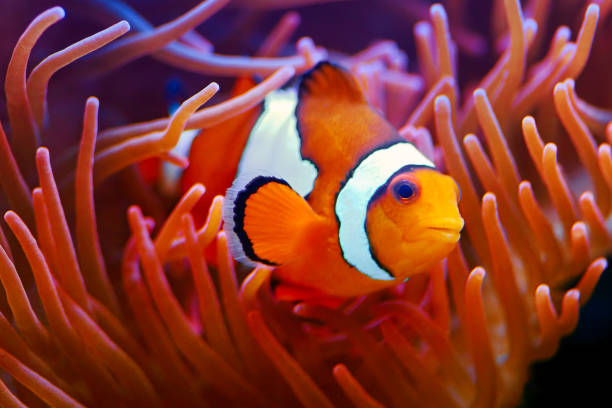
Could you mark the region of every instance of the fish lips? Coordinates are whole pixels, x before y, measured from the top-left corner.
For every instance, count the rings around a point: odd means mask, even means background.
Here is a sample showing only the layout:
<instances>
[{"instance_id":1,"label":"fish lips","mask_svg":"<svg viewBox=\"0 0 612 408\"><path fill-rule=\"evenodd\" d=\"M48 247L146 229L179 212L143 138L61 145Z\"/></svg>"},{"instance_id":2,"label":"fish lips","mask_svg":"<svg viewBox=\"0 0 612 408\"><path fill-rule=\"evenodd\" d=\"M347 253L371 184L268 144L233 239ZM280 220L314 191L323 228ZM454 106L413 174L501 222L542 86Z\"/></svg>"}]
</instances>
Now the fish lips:
<instances>
[{"instance_id":1,"label":"fish lips","mask_svg":"<svg viewBox=\"0 0 612 408\"><path fill-rule=\"evenodd\" d=\"M431 232L440 237L442 240L450 242L457 242L460 237L460 233L464 226L464 222L462 218L445 218L441 219L433 220L430 222L424 223L424 228L429 232Z\"/></svg>"}]
</instances>

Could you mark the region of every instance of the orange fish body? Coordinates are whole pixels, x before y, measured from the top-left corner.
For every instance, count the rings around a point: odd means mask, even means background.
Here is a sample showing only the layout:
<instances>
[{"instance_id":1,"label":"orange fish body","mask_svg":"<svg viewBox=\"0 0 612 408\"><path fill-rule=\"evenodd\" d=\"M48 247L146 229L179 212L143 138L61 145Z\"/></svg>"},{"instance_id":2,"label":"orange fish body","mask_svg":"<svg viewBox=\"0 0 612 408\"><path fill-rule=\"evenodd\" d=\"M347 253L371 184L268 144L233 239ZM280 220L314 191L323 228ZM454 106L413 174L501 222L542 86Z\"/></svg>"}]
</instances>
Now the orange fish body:
<instances>
[{"instance_id":1,"label":"orange fish body","mask_svg":"<svg viewBox=\"0 0 612 408\"><path fill-rule=\"evenodd\" d=\"M343 297L364 294L396 284L428 269L447 255L458 241L463 222L457 207L458 188L451 178L436 171L433 164L411 144L402 139L394 128L369 105L353 78L341 69L328 63L321 63L302 78L298 90L277 91L267 97L262 114L254 126L241 159L236 178L227 192L223 210L224 225L233 255L247 264L263 263L275 267L274 273L285 293Z\"/></svg>"}]
</instances>

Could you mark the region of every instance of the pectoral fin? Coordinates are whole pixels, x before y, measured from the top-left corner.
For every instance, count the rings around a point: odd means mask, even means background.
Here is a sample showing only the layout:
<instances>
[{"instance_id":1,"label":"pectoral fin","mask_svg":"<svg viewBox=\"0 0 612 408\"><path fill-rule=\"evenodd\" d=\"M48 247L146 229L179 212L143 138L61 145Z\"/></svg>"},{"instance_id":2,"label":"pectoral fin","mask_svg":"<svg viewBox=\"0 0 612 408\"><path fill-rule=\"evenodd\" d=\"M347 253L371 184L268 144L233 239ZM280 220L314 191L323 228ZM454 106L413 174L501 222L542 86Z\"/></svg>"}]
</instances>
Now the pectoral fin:
<instances>
[{"instance_id":1,"label":"pectoral fin","mask_svg":"<svg viewBox=\"0 0 612 408\"><path fill-rule=\"evenodd\" d=\"M256 262L274 266L283 265L300 254L300 241L304 230L319 219L304 198L295 192L284 180L272 177L260 176L254 178L241 188L232 188L228 190L224 212L225 230L229 232L230 241L230 247L235 258L244 261Z\"/></svg>"}]
</instances>

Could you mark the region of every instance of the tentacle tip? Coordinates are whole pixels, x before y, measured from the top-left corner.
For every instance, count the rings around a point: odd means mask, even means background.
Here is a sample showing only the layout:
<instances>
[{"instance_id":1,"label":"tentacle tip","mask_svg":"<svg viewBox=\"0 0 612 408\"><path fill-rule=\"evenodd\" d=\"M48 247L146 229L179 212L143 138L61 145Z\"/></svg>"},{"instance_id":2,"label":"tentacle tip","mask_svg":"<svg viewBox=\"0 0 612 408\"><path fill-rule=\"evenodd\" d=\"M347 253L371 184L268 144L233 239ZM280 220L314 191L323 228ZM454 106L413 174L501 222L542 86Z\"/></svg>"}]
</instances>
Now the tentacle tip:
<instances>
[{"instance_id":1,"label":"tentacle tip","mask_svg":"<svg viewBox=\"0 0 612 408\"><path fill-rule=\"evenodd\" d=\"M298 48L303 48L301 47L308 48L314 48L314 42L311 37L307 36L302 36L304 37L299 38L296 44Z\"/></svg>"},{"instance_id":2,"label":"tentacle tip","mask_svg":"<svg viewBox=\"0 0 612 408\"><path fill-rule=\"evenodd\" d=\"M494 193L490 192L486 192L482 198L483 206L490 205L496 206L496 197Z\"/></svg>"},{"instance_id":3,"label":"tentacle tip","mask_svg":"<svg viewBox=\"0 0 612 408\"><path fill-rule=\"evenodd\" d=\"M566 86L564 82L560 82L556 83L553 90L554 96L556 96L566 90Z\"/></svg>"},{"instance_id":4,"label":"tentacle tip","mask_svg":"<svg viewBox=\"0 0 612 408\"><path fill-rule=\"evenodd\" d=\"M557 30L558 35L566 39L566 40L570 38L571 34L571 29L566 25L561 25Z\"/></svg>"},{"instance_id":5,"label":"tentacle tip","mask_svg":"<svg viewBox=\"0 0 612 408\"><path fill-rule=\"evenodd\" d=\"M212 203L211 207L218 202L221 202L218 204L222 204L225 198L223 195L216 195L213 199L213 205Z\"/></svg>"},{"instance_id":6,"label":"tentacle tip","mask_svg":"<svg viewBox=\"0 0 612 408\"><path fill-rule=\"evenodd\" d=\"M486 92L485 90L481 88L476 88L478 89L474 90L473 95L475 99L483 99L487 98Z\"/></svg>"},{"instance_id":7,"label":"tentacle tip","mask_svg":"<svg viewBox=\"0 0 612 408\"><path fill-rule=\"evenodd\" d=\"M36 158L39 160L47 158L49 158L49 151L47 147L41 146L42 147L38 147L36 151Z\"/></svg>"},{"instance_id":8,"label":"tentacle tip","mask_svg":"<svg viewBox=\"0 0 612 408\"><path fill-rule=\"evenodd\" d=\"M227 238L226 234L224 230L222 230L217 233L217 241L223 245L227 245Z\"/></svg>"},{"instance_id":9,"label":"tentacle tip","mask_svg":"<svg viewBox=\"0 0 612 408\"><path fill-rule=\"evenodd\" d=\"M535 35L538 29L538 22L531 18L529 18L525 20L523 24L524 30L525 32L529 31L533 31Z\"/></svg>"},{"instance_id":10,"label":"tentacle tip","mask_svg":"<svg viewBox=\"0 0 612 408\"><path fill-rule=\"evenodd\" d=\"M593 201L594 199L594 194L590 191L585 191L580 195L579 200L580 202L589 201Z\"/></svg>"},{"instance_id":11,"label":"tentacle tip","mask_svg":"<svg viewBox=\"0 0 612 408\"><path fill-rule=\"evenodd\" d=\"M595 202L595 193L594 195L592 191L585 191L585 192L581 194L579 200L581 201L579 202L588 201L596 205Z\"/></svg>"},{"instance_id":12,"label":"tentacle tip","mask_svg":"<svg viewBox=\"0 0 612 408\"><path fill-rule=\"evenodd\" d=\"M607 268L608 264L607 259L603 257L599 257L601 258L598 258L594 261L593 261L592 265L600 268L603 270L605 270Z\"/></svg>"},{"instance_id":13,"label":"tentacle tip","mask_svg":"<svg viewBox=\"0 0 612 408\"><path fill-rule=\"evenodd\" d=\"M300 302L293 307L292 312L296 315L301 316L305 315L305 314L307 310L307 305L302 302Z\"/></svg>"},{"instance_id":14,"label":"tentacle tip","mask_svg":"<svg viewBox=\"0 0 612 408\"><path fill-rule=\"evenodd\" d=\"M429 22L425 21L419 21L414 25L414 30L415 34L425 36L429 36L431 33L431 26Z\"/></svg>"},{"instance_id":15,"label":"tentacle tip","mask_svg":"<svg viewBox=\"0 0 612 408\"><path fill-rule=\"evenodd\" d=\"M566 299L571 299L577 302L580 300L580 292L578 289L574 288L568 291L567 291L564 297L564 301Z\"/></svg>"},{"instance_id":16,"label":"tentacle tip","mask_svg":"<svg viewBox=\"0 0 612 408\"><path fill-rule=\"evenodd\" d=\"M128 208L128 223L130 227L132 234L136 237L137 241L141 240L143 235L147 236L150 231L141 210L139 206L133 205Z\"/></svg>"},{"instance_id":17,"label":"tentacle tip","mask_svg":"<svg viewBox=\"0 0 612 408\"><path fill-rule=\"evenodd\" d=\"M592 15L594 14L597 18L599 17L599 13L600 9L599 5L595 3L591 3L587 8L586 13L585 13L587 16Z\"/></svg>"},{"instance_id":18,"label":"tentacle tip","mask_svg":"<svg viewBox=\"0 0 612 408\"><path fill-rule=\"evenodd\" d=\"M573 91L575 87L575 80L572 78L567 78L564 82L565 84L567 89Z\"/></svg>"},{"instance_id":19,"label":"tentacle tip","mask_svg":"<svg viewBox=\"0 0 612 408\"><path fill-rule=\"evenodd\" d=\"M128 207L127 212L128 218L130 222L131 223L139 218L142 218L142 212L139 206L135 205L132 205Z\"/></svg>"},{"instance_id":20,"label":"tentacle tip","mask_svg":"<svg viewBox=\"0 0 612 408\"><path fill-rule=\"evenodd\" d=\"M116 25L120 30L121 32L125 33L131 30L131 26L128 21L124 20L119 21Z\"/></svg>"},{"instance_id":21,"label":"tentacle tip","mask_svg":"<svg viewBox=\"0 0 612 408\"><path fill-rule=\"evenodd\" d=\"M435 110L436 112L440 111L440 113L448 113L450 110L450 102L447 96L445 95L439 95L441 96L437 96L434 102L435 106Z\"/></svg>"},{"instance_id":22,"label":"tentacle tip","mask_svg":"<svg viewBox=\"0 0 612 408\"><path fill-rule=\"evenodd\" d=\"M200 196L204 194L206 190L205 186L201 183L198 182L198 183L193 184L190 188L188 192L188 194L196 194L200 195Z\"/></svg>"},{"instance_id":23,"label":"tentacle tip","mask_svg":"<svg viewBox=\"0 0 612 408\"><path fill-rule=\"evenodd\" d=\"M446 13L444 8L442 4L438 3L434 3L430 8L430 14L432 18L437 17L446 19Z\"/></svg>"},{"instance_id":24,"label":"tentacle tip","mask_svg":"<svg viewBox=\"0 0 612 408\"><path fill-rule=\"evenodd\" d=\"M463 141L464 144L469 144L475 142L477 138L476 137L473 133L469 133L464 136Z\"/></svg>"},{"instance_id":25,"label":"tentacle tip","mask_svg":"<svg viewBox=\"0 0 612 408\"><path fill-rule=\"evenodd\" d=\"M87 98L86 104L87 106L91 106L97 108L99 107L99 99L95 96L91 96Z\"/></svg>"},{"instance_id":26,"label":"tentacle tip","mask_svg":"<svg viewBox=\"0 0 612 408\"><path fill-rule=\"evenodd\" d=\"M48 10L48 13L53 14L59 19L61 19L65 17L66 13L63 7L59 6L56 6Z\"/></svg>"},{"instance_id":27,"label":"tentacle tip","mask_svg":"<svg viewBox=\"0 0 612 408\"><path fill-rule=\"evenodd\" d=\"M9 210L4 213L3 217L5 221L9 222L9 220L14 219L19 216L14 212L15 211Z\"/></svg>"},{"instance_id":28,"label":"tentacle tip","mask_svg":"<svg viewBox=\"0 0 612 408\"><path fill-rule=\"evenodd\" d=\"M346 374L348 370L346 366L344 365L345 364L339 363L335 365L332 370L334 376L336 377L340 377Z\"/></svg>"},{"instance_id":29,"label":"tentacle tip","mask_svg":"<svg viewBox=\"0 0 612 408\"><path fill-rule=\"evenodd\" d=\"M544 155L554 155L556 156L557 151L557 147L555 143L550 142L545 145L543 151Z\"/></svg>"},{"instance_id":30,"label":"tentacle tip","mask_svg":"<svg viewBox=\"0 0 612 408\"><path fill-rule=\"evenodd\" d=\"M468 277L468 282L476 281L479 285L481 284L486 276L486 270L482 267L478 266L471 271Z\"/></svg>"},{"instance_id":31,"label":"tentacle tip","mask_svg":"<svg viewBox=\"0 0 612 408\"><path fill-rule=\"evenodd\" d=\"M519 191L520 193L524 191L525 190L530 190L532 187L530 181L526 180L524 180L519 183Z\"/></svg>"},{"instance_id":32,"label":"tentacle tip","mask_svg":"<svg viewBox=\"0 0 612 408\"><path fill-rule=\"evenodd\" d=\"M447 75L440 80L442 81L444 86L449 87L454 87L455 85L455 81L454 77Z\"/></svg>"},{"instance_id":33,"label":"tentacle tip","mask_svg":"<svg viewBox=\"0 0 612 408\"><path fill-rule=\"evenodd\" d=\"M577 44L572 42L565 44L562 50L561 54L562 62L565 63L569 61L574 55L577 49Z\"/></svg>"},{"instance_id":34,"label":"tentacle tip","mask_svg":"<svg viewBox=\"0 0 612 408\"><path fill-rule=\"evenodd\" d=\"M587 230L586 224L582 221L577 221L572 225L571 229L571 233L572 235L576 234L586 236Z\"/></svg>"},{"instance_id":35,"label":"tentacle tip","mask_svg":"<svg viewBox=\"0 0 612 408\"><path fill-rule=\"evenodd\" d=\"M536 296L540 297L542 296L549 297L550 293L550 289L548 285L546 284L541 284L537 286L536 291Z\"/></svg>"},{"instance_id":36,"label":"tentacle tip","mask_svg":"<svg viewBox=\"0 0 612 408\"><path fill-rule=\"evenodd\" d=\"M528 115L523 118L522 123L523 127L527 126L534 127L535 127L535 120L533 116L529 115Z\"/></svg>"}]
</instances>

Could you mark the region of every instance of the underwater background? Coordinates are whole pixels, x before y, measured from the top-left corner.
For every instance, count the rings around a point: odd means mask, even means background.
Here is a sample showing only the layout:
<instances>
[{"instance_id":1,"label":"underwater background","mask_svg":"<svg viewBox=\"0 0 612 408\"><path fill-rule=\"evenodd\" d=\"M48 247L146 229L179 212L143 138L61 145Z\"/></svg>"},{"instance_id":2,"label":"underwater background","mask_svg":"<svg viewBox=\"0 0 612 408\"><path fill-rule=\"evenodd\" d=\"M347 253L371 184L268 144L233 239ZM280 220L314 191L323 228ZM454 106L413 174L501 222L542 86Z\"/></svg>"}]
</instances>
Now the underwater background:
<instances>
[{"instance_id":1,"label":"underwater background","mask_svg":"<svg viewBox=\"0 0 612 408\"><path fill-rule=\"evenodd\" d=\"M199 34L213 44L216 52L229 55L254 56L268 34L289 10L298 12L300 21L289 42L278 52L282 56L295 55L297 38L309 36L315 44L328 50L330 58L341 58L359 53L378 40L391 40L407 59L406 71L417 76L422 68L418 61L413 28L418 21L430 19L430 3L424 1L382 0L374 2L366 0L322 1L243 0L231 2L196 29ZM168 116L168 111L213 81L220 83L220 92L207 103L213 105L229 98L236 74L196 73L178 69L147 55L121 66L108 70L87 58L59 71L50 82L47 95L49 124L45 131L52 158L60 158L77 145L81 136L83 103L91 95L101 100L98 129L107 129ZM580 319L574 332L561 341L554 357L532 364L520 406L531 407L555 404L565 406L596 401L602 406L612 403L607 372L612 362L612 278L607 270L601 277L590 299L580 311ZM120 20L112 8L121 2L98 0L65 0L60 2L41 0L3 0L0 30L0 72L6 72L14 45L25 28L41 12L58 4L66 10L66 19L49 29L32 50L29 69L52 53ZM448 13L451 37L456 39L456 77L458 89L467 94L493 67L509 39L504 39L505 27L496 26L494 16L504 1L450 0L442 3ZM601 8L597 29L588 61L574 85L581 99L608 112L612 109L612 77L609 73L612 57L609 51L612 39L611 2L603 0L596 2ZM135 196L116 194L127 186L112 178L96 192L100 236L107 237L101 243L111 279L121 279L111 271L121 269L122 248L130 233L125 213ZM539 46L529 51L528 60L532 64L544 58L558 26L568 25L574 39L589 3L576 0L561 1L532 0L521 2L524 10L544 7L548 10L535 40ZM196 5L197 1L125 0L124 4L136 10L154 26L170 21ZM581 163L572 158L573 147L567 139L546 135L550 140L559 141L559 157L565 164L568 176L582 184ZM154 204L139 202L146 214L167 214L178 200L178 193L166 194L153 187L151 191L160 197ZM9 115L5 97L0 99L0 121L10 137ZM563 282L563 291L574 287L580 276L572 276L571 280ZM35 186L36 172L23 171L26 181ZM75 222L71 204L65 198L69 223ZM519 165L520 170L534 173L533 164ZM2 212L11 208L3 198L0 202ZM606 139L603 131L596 135L598 144ZM54 169L59 176L63 172L58 160ZM255 72L251 75L259 80L268 75ZM428 86L423 89L411 109L427 91ZM397 125L404 123L408 117L405 113ZM40 300L34 300L35 308L41 309Z\"/></svg>"}]
</instances>

